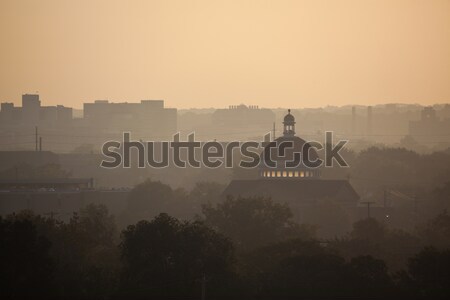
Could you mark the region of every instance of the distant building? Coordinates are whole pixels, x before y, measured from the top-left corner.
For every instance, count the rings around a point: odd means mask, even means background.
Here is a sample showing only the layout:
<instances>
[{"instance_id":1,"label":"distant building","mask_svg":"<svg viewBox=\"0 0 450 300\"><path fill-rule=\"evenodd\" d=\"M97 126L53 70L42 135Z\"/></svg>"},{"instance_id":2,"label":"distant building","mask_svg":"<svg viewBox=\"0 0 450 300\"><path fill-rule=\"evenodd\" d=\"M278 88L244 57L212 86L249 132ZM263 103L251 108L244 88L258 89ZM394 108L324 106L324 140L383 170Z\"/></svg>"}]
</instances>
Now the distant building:
<instances>
[{"instance_id":1,"label":"distant building","mask_svg":"<svg viewBox=\"0 0 450 300\"><path fill-rule=\"evenodd\" d=\"M139 103L112 103L107 100L98 100L93 103L84 103L84 120L88 126L91 126L93 130L98 129L104 129L110 132L119 131L130 131L135 135L142 137L151 137L157 139L167 139L177 132L177 109L173 108L164 108L164 100L143 100Z\"/></svg>"},{"instance_id":2,"label":"distant building","mask_svg":"<svg viewBox=\"0 0 450 300\"><path fill-rule=\"evenodd\" d=\"M121 139L124 132L130 132L132 139L153 140L170 140L177 131L177 110L173 108L164 108L164 100L143 100L139 103L112 103L107 100L99 100L92 103L84 103L83 118L73 118L73 109L61 105L51 106L42 106L39 94L23 94L21 107L15 107L13 103L3 102L0 107L0 133L3 137L0 149L9 151L20 150L42 149L56 151L77 151L78 147L83 146L98 150L105 141Z\"/></svg>"},{"instance_id":3,"label":"distant building","mask_svg":"<svg viewBox=\"0 0 450 300\"><path fill-rule=\"evenodd\" d=\"M246 138L253 137L265 130L268 132L272 130L275 120L275 114L272 110L265 108L260 108L255 105L246 105L242 104L240 105L231 105L226 109L217 109L212 115L211 119L212 123L212 127L210 130L217 134L216 138L221 138L223 141L232 136L240 138Z\"/></svg>"},{"instance_id":4,"label":"distant building","mask_svg":"<svg viewBox=\"0 0 450 300\"><path fill-rule=\"evenodd\" d=\"M345 207L356 212L356 207L359 197L353 188L347 180L325 180L321 179L321 175L320 168L310 168L304 165L290 167L287 163L295 160L294 153L301 153L301 158L305 161L308 159L312 161L319 157L317 153L306 141L295 135L295 118L291 115L290 112L284 117L283 128L283 135L267 145L260 156L260 164L258 169L259 175L259 179L245 180L233 180L227 187L223 193L224 197L232 196L235 197L248 197L257 196L268 197L277 202L288 203L296 216L302 220L308 219L308 209L317 204L319 200L327 199L336 201L340 203ZM285 142L290 142L293 147L286 148L283 155L279 155L281 146ZM269 152L271 160L277 162L276 167L270 167L271 162L267 161Z\"/></svg>"},{"instance_id":5,"label":"distant building","mask_svg":"<svg viewBox=\"0 0 450 300\"><path fill-rule=\"evenodd\" d=\"M416 121L409 121L409 135L415 140L420 143L425 144L435 145L441 143L450 143L450 138L448 131L450 127L450 120L449 118L441 120L437 117L436 110L432 107L425 107L421 112L421 116L420 120Z\"/></svg>"},{"instance_id":6,"label":"distant building","mask_svg":"<svg viewBox=\"0 0 450 300\"><path fill-rule=\"evenodd\" d=\"M94 189L94 183L93 178L36 178L34 179L0 179L0 191L6 191L4 190L13 191L21 190L38 191L38 190L45 191L66 191L79 190Z\"/></svg>"},{"instance_id":7,"label":"distant building","mask_svg":"<svg viewBox=\"0 0 450 300\"><path fill-rule=\"evenodd\" d=\"M66 125L67 127L72 120L72 108L65 107L61 105L53 106L41 106L41 102L38 94L24 94L22 97L22 107L15 107L13 103L1 103L0 118L0 123L9 126L45 126L49 127Z\"/></svg>"},{"instance_id":8,"label":"distant building","mask_svg":"<svg viewBox=\"0 0 450 300\"><path fill-rule=\"evenodd\" d=\"M214 112L213 117L213 121L216 125L233 126L246 125L253 124L258 125L266 123L272 124L275 118L275 114L270 109L260 108L257 106L252 105L248 106L242 104L240 105L232 105L227 109L218 109Z\"/></svg>"}]
</instances>

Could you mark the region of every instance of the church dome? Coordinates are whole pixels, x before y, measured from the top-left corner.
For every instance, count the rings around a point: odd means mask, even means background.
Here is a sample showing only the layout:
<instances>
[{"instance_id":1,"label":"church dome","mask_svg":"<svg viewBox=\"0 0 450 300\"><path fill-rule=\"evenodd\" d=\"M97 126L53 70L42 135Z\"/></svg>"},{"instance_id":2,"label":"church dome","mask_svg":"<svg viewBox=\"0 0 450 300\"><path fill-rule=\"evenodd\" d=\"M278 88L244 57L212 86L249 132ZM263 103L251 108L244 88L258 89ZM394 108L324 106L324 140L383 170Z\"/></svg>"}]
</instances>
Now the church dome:
<instances>
[{"instance_id":1,"label":"church dome","mask_svg":"<svg viewBox=\"0 0 450 300\"><path fill-rule=\"evenodd\" d=\"M283 136L276 139L265 146L260 156L260 168L293 169L303 169L307 168L308 161L316 161L319 157L317 151L313 148L304 140L296 136ZM294 153L300 153L301 163L297 166L290 166L296 160ZM271 167L271 161L276 162L276 167ZM289 162L293 162L290 165Z\"/></svg>"},{"instance_id":2,"label":"church dome","mask_svg":"<svg viewBox=\"0 0 450 300\"><path fill-rule=\"evenodd\" d=\"M284 118L283 127L283 136L276 139L265 146L260 156L259 168L261 177L272 177L313 178L320 177L320 172L318 168L314 168L311 164L320 158L315 148L301 138L295 135L295 119L288 109L288 113Z\"/></svg>"},{"instance_id":3,"label":"church dome","mask_svg":"<svg viewBox=\"0 0 450 300\"><path fill-rule=\"evenodd\" d=\"M286 116L285 114L284 121L283 123L295 123L295 118L294 116L290 114L290 109L289 112Z\"/></svg>"}]
</instances>

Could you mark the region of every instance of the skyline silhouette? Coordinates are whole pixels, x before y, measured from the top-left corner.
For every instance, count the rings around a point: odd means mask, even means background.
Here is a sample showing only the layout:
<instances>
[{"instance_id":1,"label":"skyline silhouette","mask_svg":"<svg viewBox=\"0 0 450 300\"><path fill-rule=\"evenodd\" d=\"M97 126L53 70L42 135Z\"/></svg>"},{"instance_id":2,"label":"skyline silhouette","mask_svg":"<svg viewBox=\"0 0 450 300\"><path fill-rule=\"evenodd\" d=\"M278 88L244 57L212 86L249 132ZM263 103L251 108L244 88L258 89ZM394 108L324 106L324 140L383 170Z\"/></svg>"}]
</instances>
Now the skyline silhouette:
<instances>
[{"instance_id":1,"label":"skyline silhouette","mask_svg":"<svg viewBox=\"0 0 450 300\"><path fill-rule=\"evenodd\" d=\"M445 0L423 1L290 1L135 1L131 2L119 1L15 1L5 0L0 3L0 33L2 44L0 59L0 100L20 104L19 94L40 92L50 105L60 104L80 109L83 102L99 99L112 99L134 101L141 99L165 99L172 107L183 108L225 107L230 103L248 103L270 108L279 107L317 107L331 105L374 105L382 103L418 103L424 105L450 102L450 2Z\"/></svg>"}]
</instances>

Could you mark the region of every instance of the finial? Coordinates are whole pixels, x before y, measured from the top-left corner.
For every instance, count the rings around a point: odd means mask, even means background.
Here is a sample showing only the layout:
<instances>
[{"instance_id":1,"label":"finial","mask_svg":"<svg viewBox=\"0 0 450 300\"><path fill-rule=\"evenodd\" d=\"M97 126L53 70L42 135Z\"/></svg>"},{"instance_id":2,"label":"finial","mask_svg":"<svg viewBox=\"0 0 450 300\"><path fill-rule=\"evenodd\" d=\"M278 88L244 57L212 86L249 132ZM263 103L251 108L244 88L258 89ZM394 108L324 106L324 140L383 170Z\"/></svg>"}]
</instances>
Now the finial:
<instances>
[{"instance_id":1,"label":"finial","mask_svg":"<svg viewBox=\"0 0 450 300\"><path fill-rule=\"evenodd\" d=\"M288 109L288 113L290 114L291 110L292 109Z\"/></svg>"}]
</instances>

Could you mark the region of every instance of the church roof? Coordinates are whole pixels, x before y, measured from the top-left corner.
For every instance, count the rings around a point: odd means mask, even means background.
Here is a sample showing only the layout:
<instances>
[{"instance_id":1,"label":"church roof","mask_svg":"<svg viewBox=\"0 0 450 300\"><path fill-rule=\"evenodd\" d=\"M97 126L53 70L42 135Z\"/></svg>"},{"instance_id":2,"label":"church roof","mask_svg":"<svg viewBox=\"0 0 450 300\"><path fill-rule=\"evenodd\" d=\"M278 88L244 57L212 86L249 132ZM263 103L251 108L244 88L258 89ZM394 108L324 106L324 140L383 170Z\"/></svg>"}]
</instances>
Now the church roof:
<instances>
[{"instance_id":1,"label":"church roof","mask_svg":"<svg viewBox=\"0 0 450 300\"><path fill-rule=\"evenodd\" d=\"M303 164L298 168L306 168L304 161L310 160L308 161L314 161L319 158L317 151L309 145L306 141L299 137L295 136L282 136L271 142L265 147L260 156L260 167L265 168L270 168L270 164L265 164L265 158L269 158L269 150L270 152L270 159L277 162L277 168L285 169L285 163L294 160L294 153L300 153ZM281 148L283 143L285 143L284 152Z\"/></svg>"},{"instance_id":2,"label":"church roof","mask_svg":"<svg viewBox=\"0 0 450 300\"><path fill-rule=\"evenodd\" d=\"M226 188L222 195L225 197L229 196L238 197L249 197L256 196L271 197L274 201L285 202L307 202L327 198L355 204L357 203L359 196L347 180L328 180L314 179L295 181L297 180L277 180L257 179L255 180L233 180Z\"/></svg>"},{"instance_id":3,"label":"church roof","mask_svg":"<svg viewBox=\"0 0 450 300\"><path fill-rule=\"evenodd\" d=\"M295 123L295 117L291 114L290 113L290 109L289 112L286 116L285 114L284 121L284 123Z\"/></svg>"}]
</instances>

